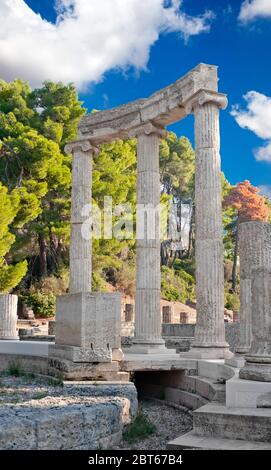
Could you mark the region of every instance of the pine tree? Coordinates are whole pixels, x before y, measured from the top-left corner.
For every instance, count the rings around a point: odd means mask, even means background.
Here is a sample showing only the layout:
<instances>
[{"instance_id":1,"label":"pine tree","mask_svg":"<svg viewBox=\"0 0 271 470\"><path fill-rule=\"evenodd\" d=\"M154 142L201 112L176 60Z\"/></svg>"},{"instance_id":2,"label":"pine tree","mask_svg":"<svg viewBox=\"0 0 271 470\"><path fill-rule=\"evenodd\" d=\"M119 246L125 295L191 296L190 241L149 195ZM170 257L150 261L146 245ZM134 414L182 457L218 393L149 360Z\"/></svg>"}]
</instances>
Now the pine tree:
<instances>
[{"instance_id":1,"label":"pine tree","mask_svg":"<svg viewBox=\"0 0 271 470\"><path fill-rule=\"evenodd\" d=\"M15 240L15 236L10 232L10 226L17 214L19 209L20 198L16 191L14 191L10 194L8 194L8 189L0 183L0 292L8 292L18 285L18 284L25 275L27 270L27 261L20 262L14 265L8 263L5 257Z\"/></svg>"},{"instance_id":2,"label":"pine tree","mask_svg":"<svg viewBox=\"0 0 271 470\"><path fill-rule=\"evenodd\" d=\"M39 274L41 278L48 272L48 253L52 272L56 271L63 244L63 240L67 241L69 230L70 192L71 176L71 159L63 153L63 149L66 143L76 137L77 125L80 118L85 112L73 85L65 85L46 82L43 87L32 92L28 84L20 80L9 83L0 80L0 139L3 149L0 156L0 173L2 182L11 190L17 188L17 193L20 197L20 208L14 220L14 225L17 230L14 251L25 246L27 251L31 239L39 256Z\"/></svg>"}]
</instances>

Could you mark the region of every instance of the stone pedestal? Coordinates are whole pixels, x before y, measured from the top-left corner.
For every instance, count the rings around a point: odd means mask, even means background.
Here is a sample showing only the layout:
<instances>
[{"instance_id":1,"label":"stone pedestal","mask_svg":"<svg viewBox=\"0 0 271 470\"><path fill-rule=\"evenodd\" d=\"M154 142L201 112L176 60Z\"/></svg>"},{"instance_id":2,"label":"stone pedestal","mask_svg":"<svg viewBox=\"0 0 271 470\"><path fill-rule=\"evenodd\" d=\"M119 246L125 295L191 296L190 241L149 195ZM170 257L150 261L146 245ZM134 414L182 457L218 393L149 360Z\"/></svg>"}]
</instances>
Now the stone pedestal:
<instances>
[{"instance_id":1,"label":"stone pedestal","mask_svg":"<svg viewBox=\"0 0 271 470\"><path fill-rule=\"evenodd\" d=\"M137 237L136 284L135 319L135 335L130 352L151 354L168 352L161 334L161 322L160 299L161 280L160 267L160 184L159 161L159 147L161 135L164 135L162 129L155 128L152 124L148 123L134 131L137 138L137 228L136 239Z\"/></svg>"},{"instance_id":2,"label":"stone pedestal","mask_svg":"<svg viewBox=\"0 0 271 470\"><path fill-rule=\"evenodd\" d=\"M80 293L76 294L68 294L57 298L57 309L55 338L56 344L50 352L57 351L58 357L64 357L75 362L111 362L112 358L112 350L117 349L121 347L120 325L121 325L120 313L121 309L121 294L101 293Z\"/></svg>"},{"instance_id":3,"label":"stone pedestal","mask_svg":"<svg viewBox=\"0 0 271 470\"><path fill-rule=\"evenodd\" d=\"M80 366L84 377L87 373L92 374L94 370L97 377L99 369L97 363L101 364L105 363L108 366L101 366L101 370L108 371L112 370L114 378L118 370L117 362L123 360L123 355L121 349L121 338L120 334L121 318L121 295L118 293L113 294L109 293L78 293L76 294L69 294L58 297L57 302L56 329L55 345L49 346L50 366L50 370L57 369L59 373L65 373L65 377L77 379L80 377ZM105 379L112 379L111 375ZM115 366L112 361L116 361Z\"/></svg>"},{"instance_id":4,"label":"stone pedestal","mask_svg":"<svg viewBox=\"0 0 271 470\"><path fill-rule=\"evenodd\" d=\"M259 268L252 271L252 287L251 291L252 301L252 341L250 349L248 353L245 357L246 361L245 367L240 370L239 377L242 379L264 382L271 382L271 269ZM268 242L271 243L271 238ZM270 392L271 390L271 383L270 385Z\"/></svg>"},{"instance_id":5,"label":"stone pedestal","mask_svg":"<svg viewBox=\"0 0 271 470\"><path fill-rule=\"evenodd\" d=\"M0 294L0 340L18 340L19 338L18 333L16 329L17 321L17 309L18 297L15 295L4 294Z\"/></svg>"},{"instance_id":6,"label":"stone pedestal","mask_svg":"<svg viewBox=\"0 0 271 470\"><path fill-rule=\"evenodd\" d=\"M226 108L227 102L225 95L201 91L187 104L189 113L194 111L195 123L196 167L195 195L196 219L196 286L197 308L197 320L194 343L191 349L186 355L199 358L221 359L232 355L229 351L229 346L225 339L224 314L224 279L223 256L223 237L221 195L220 135L219 130L219 108Z\"/></svg>"}]
</instances>

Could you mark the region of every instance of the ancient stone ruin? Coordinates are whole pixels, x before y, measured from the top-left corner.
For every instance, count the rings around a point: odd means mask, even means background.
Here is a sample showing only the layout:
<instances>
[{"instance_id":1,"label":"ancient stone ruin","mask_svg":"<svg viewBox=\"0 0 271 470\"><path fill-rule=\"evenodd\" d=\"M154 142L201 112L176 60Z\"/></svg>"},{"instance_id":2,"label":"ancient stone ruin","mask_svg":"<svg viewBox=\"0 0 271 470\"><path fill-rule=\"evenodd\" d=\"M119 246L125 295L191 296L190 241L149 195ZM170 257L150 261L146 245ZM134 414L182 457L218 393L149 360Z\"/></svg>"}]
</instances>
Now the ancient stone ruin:
<instances>
[{"instance_id":1,"label":"ancient stone ruin","mask_svg":"<svg viewBox=\"0 0 271 470\"><path fill-rule=\"evenodd\" d=\"M114 350L119 350L120 340L116 334L107 337L105 325L112 320L112 324L119 325L119 301L114 294L91 294L91 239L82 238L82 227L86 220L82 213L82 208L91 204L92 157L99 152L99 145L118 139L137 138L137 203L143 207L159 207L160 197L159 154L159 141L165 134L165 127L193 113L195 121L196 159L196 247L197 321L195 340L191 353L192 357L224 358L229 355L229 347L225 340L224 319L224 291L220 164L219 110L227 106L226 96L218 92L217 67L201 64L177 82L151 96L117 108L89 115L82 119L78 131L78 140L68 145L65 150L73 155L72 202L70 258L70 283L69 294L58 300L56 335L56 345L50 348L52 367L63 369L63 360L68 368L68 361L80 363L95 362L109 362L114 359ZM135 335L131 352L139 354L173 354L166 347L161 335L160 292L161 285L160 270L160 213L156 210L154 236L150 240L143 229L143 235L137 234L137 258L135 324ZM90 334L90 317L93 330ZM111 332L117 331L112 325Z\"/></svg>"},{"instance_id":2,"label":"ancient stone ruin","mask_svg":"<svg viewBox=\"0 0 271 470\"><path fill-rule=\"evenodd\" d=\"M263 222L247 222L240 225L241 306L239 343L234 359L225 338L224 308L223 231L222 220L219 112L227 106L227 97L218 91L217 66L200 64L178 81L151 96L114 109L88 115L82 119L78 129L78 139L65 148L73 157L69 293L58 298L56 321L54 326L55 342L16 341L16 296L0 295L0 340L0 369L4 370L12 359L20 357L20 367L27 371L61 378L64 382L65 413L60 410L67 436L46 444L48 448L85 448L85 431L76 433L78 441L71 441L69 429L71 425L70 411L78 413L76 424L82 430L87 423L86 432L92 435L91 448L113 445L112 435L121 440L122 424L135 415L137 403L135 385L129 382L132 375L136 376L137 386L150 397L161 399L193 410L193 430L168 444L171 449L191 448L212 449L270 449L271 395L271 225ZM190 113L194 114L196 162L196 274L197 320L193 342L189 332L194 325L183 325L191 350L179 354L173 349L168 349L162 336L160 302L161 286L160 263L160 211L154 210L153 234L150 238L143 223L147 207L158 208L160 203L159 143L169 125L184 118ZM86 206L91 210L92 194L92 158L99 154L100 145L119 139L137 138L137 202L141 208L137 210L137 230L136 239L137 257L135 311L131 305L125 309L125 323L135 320L135 334L130 349L121 351L121 297L119 293L91 293L92 263L92 239L81 234L92 231L92 223L85 211ZM34 434L32 448L39 448L33 429L43 429L43 421L38 411L27 407L28 417L24 425ZM95 428L95 408L79 409L75 400L72 407L65 402L70 393L83 397L99 411L99 420ZM174 329L170 307L164 307L163 316L168 331ZM0 432L4 448L9 448L5 438L7 426L11 425L4 411L5 427ZM57 407L49 416L46 435L51 435ZM97 428L103 420L106 424L105 442ZM18 448L25 448L26 443L18 437ZM9 433L19 434L13 426ZM179 321L185 323L186 319L183 315ZM117 427L111 427L113 421L118 423ZM240 358L243 366L239 374ZM113 417L108 425L108 415Z\"/></svg>"}]
</instances>

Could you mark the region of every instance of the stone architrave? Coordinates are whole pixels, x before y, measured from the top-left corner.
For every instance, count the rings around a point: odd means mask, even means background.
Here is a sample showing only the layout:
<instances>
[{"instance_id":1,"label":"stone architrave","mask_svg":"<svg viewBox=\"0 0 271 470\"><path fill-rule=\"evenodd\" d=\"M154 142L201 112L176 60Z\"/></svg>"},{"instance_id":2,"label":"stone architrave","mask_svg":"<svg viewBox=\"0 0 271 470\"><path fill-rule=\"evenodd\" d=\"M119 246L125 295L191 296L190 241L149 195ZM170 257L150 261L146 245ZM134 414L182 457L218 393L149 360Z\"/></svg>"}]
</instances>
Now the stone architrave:
<instances>
[{"instance_id":1,"label":"stone architrave","mask_svg":"<svg viewBox=\"0 0 271 470\"><path fill-rule=\"evenodd\" d=\"M18 333L16 328L17 324L17 311L18 297L15 295L4 294L0 294L0 340L18 340L19 338Z\"/></svg>"},{"instance_id":2,"label":"stone architrave","mask_svg":"<svg viewBox=\"0 0 271 470\"><path fill-rule=\"evenodd\" d=\"M91 210L92 190L92 161L93 155L97 153L99 149L86 140L79 141L69 144L65 147L65 151L72 154L72 185L71 208L71 229L70 252L70 280L69 291L71 294L81 292L91 292L92 258L91 221L88 218ZM86 213L82 212L85 207Z\"/></svg>"},{"instance_id":3,"label":"stone architrave","mask_svg":"<svg viewBox=\"0 0 271 470\"><path fill-rule=\"evenodd\" d=\"M252 292L251 287L252 271L260 267L264 268L271 269L271 227L270 223L259 221L242 222L239 227L239 247L240 269L240 343L234 352L243 355L249 352L252 338Z\"/></svg>"},{"instance_id":4,"label":"stone architrave","mask_svg":"<svg viewBox=\"0 0 271 470\"><path fill-rule=\"evenodd\" d=\"M160 266L160 184L159 161L159 149L160 139L166 135L165 130L153 126L150 122L137 128L131 135L137 135L137 214L136 243L136 288L135 311L135 336L133 340L133 345L129 350L133 352L151 354L171 352L165 347L165 342L162 337L160 302L161 279Z\"/></svg>"},{"instance_id":5,"label":"stone architrave","mask_svg":"<svg viewBox=\"0 0 271 470\"><path fill-rule=\"evenodd\" d=\"M243 379L262 382L271 382L271 269L260 267L252 270L251 279L251 290L252 308L251 312L252 326L252 341L250 349L248 353L245 357L246 361L244 368L240 370L239 375L240 379ZM271 238L269 242L271 245Z\"/></svg>"},{"instance_id":6,"label":"stone architrave","mask_svg":"<svg viewBox=\"0 0 271 470\"><path fill-rule=\"evenodd\" d=\"M223 250L222 204L221 181L220 144L219 119L219 110L227 108L227 100L225 95L213 92L201 91L187 102L187 110L194 113L195 123L196 169L195 192L196 224L196 286L197 308L197 322L195 332L195 338L192 348L187 354L192 357L222 359L230 356L229 346L225 339L224 314L224 283Z\"/></svg>"}]
</instances>

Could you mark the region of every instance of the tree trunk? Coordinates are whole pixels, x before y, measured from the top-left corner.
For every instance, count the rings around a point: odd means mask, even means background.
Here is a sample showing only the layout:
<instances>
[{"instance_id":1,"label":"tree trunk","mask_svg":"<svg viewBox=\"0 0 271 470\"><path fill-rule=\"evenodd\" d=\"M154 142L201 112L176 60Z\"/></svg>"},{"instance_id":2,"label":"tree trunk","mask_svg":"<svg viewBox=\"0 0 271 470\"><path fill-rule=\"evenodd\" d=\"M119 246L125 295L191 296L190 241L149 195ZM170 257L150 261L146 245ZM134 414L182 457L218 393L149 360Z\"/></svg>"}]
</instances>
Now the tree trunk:
<instances>
[{"instance_id":1,"label":"tree trunk","mask_svg":"<svg viewBox=\"0 0 271 470\"><path fill-rule=\"evenodd\" d=\"M45 239L43 235L41 234L39 234L38 238L39 248L40 274L40 278L45 277L47 274L47 244Z\"/></svg>"},{"instance_id":2,"label":"tree trunk","mask_svg":"<svg viewBox=\"0 0 271 470\"><path fill-rule=\"evenodd\" d=\"M194 237L194 228L195 210L195 205L193 202L192 209L191 218L190 222L189 233L189 242L187 254L187 258L190 259L192 254L193 243Z\"/></svg>"}]
</instances>

